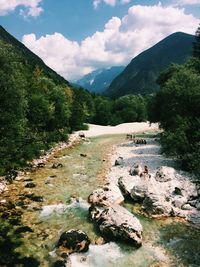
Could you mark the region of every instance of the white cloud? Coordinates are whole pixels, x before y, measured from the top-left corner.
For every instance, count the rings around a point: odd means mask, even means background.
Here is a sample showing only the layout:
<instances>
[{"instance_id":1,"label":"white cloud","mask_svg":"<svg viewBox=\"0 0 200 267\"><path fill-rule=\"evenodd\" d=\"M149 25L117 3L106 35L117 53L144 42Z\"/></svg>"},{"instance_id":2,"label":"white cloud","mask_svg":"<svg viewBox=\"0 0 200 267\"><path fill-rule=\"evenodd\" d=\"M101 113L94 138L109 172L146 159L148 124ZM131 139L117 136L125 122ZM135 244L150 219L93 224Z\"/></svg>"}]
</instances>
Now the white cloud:
<instances>
[{"instance_id":1,"label":"white cloud","mask_svg":"<svg viewBox=\"0 0 200 267\"><path fill-rule=\"evenodd\" d=\"M38 5L43 1L41 0L0 0L0 16L2 16L6 15L10 12L15 10L18 7L24 7L22 8L20 10L20 15L25 16L23 17L29 16L36 17L40 15L43 11L43 9Z\"/></svg>"},{"instance_id":2,"label":"white cloud","mask_svg":"<svg viewBox=\"0 0 200 267\"><path fill-rule=\"evenodd\" d=\"M35 34L25 35L22 40L24 44L43 59L45 63L69 80L74 80L91 71L98 68L127 64L135 56L144 50L150 47L170 34L179 31L194 34L195 31L200 21L192 15L186 14L184 9L170 6L164 7L160 4L153 6L145 6L137 5L129 8L127 15L122 18L114 17L107 22L102 32L98 31L91 36L87 37L80 43L69 40L59 33L55 33L52 35L47 35L37 39Z\"/></svg>"},{"instance_id":3,"label":"white cloud","mask_svg":"<svg viewBox=\"0 0 200 267\"><path fill-rule=\"evenodd\" d=\"M130 2L132 0L93 0L93 5L96 10L100 4L103 3L105 4L113 7L116 6L117 3L122 4L126 4Z\"/></svg>"}]
</instances>

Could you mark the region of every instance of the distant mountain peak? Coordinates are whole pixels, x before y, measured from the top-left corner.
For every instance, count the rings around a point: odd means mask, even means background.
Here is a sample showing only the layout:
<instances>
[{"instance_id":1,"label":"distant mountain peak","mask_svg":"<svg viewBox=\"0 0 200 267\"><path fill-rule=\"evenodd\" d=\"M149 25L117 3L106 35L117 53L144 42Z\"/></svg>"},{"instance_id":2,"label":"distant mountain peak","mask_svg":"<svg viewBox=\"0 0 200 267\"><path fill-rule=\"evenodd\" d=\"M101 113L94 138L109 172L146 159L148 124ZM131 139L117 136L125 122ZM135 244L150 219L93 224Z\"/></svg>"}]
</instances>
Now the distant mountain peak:
<instances>
[{"instance_id":1,"label":"distant mountain peak","mask_svg":"<svg viewBox=\"0 0 200 267\"><path fill-rule=\"evenodd\" d=\"M92 92L99 93L103 93L109 86L111 82L117 75L123 71L124 67L125 66L117 66L113 67L106 68L100 69L98 69L86 75L77 81L76 80L76 84L85 88Z\"/></svg>"}]
</instances>

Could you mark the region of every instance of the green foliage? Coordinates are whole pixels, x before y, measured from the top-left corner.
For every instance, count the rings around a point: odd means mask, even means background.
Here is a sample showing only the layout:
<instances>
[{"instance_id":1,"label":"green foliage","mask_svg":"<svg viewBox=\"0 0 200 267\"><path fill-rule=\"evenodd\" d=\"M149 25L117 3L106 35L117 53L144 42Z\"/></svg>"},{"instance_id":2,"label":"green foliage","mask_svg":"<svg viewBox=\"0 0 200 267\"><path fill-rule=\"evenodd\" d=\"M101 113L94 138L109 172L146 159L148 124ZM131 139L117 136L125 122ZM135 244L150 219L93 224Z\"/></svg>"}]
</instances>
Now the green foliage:
<instances>
[{"instance_id":1,"label":"green foliage","mask_svg":"<svg viewBox=\"0 0 200 267\"><path fill-rule=\"evenodd\" d=\"M94 101L95 105L95 115L93 121L93 123L103 125L116 125L121 123L132 122L137 122L146 121L147 119L147 103L145 98L139 95L127 95L114 100L99 96L96 97Z\"/></svg>"},{"instance_id":2,"label":"green foliage","mask_svg":"<svg viewBox=\"0 0 200 267\"><path fill-rule=\"evenodd\" d=\"M40 265L40 263L35 259L31 257L23 257L20 253L16 252L16 250L22 243L19 238L20 238L20 235L15 233L11 225L4 220L5 221L1 220L0 223L0 230L1 234L0 239L0 266L12 267L15 266L25 266L36 267Z\"/></svg>"},{"instance_id":3,"label":"green foliage","mask_svg":"<svg viewBox=\"0 0 200 267\"><path fill-rule=\"evenodd\" d=\"M74 130L78 130L82 128L84 123L90 121L94 112L93 100L91 95L87 92L83 90L76 90L63 83L58 84L58 80L52 80L45 73L46 69L41 69L37 65L32 72L33 66L27 63L22 52L22 55L15 46L6 43L0 39L0 104L0 159L0 173L2 174L11 169L23 166L27 161L39 156L41 150L49 148L54 143L68 139L68 133Z\"/></svg>"},{"instance_id":4,"label":"green foliage","mask_svg":"<svg viewBox=\"0 0 200 267\"><path fill-rule=\"evenodd\" d=\"M6 46L1 43L0 52L0 60L1 64L0 75L0 115L0 155L2 168L6 170L6 169L14 167L18 165L22 159L23 152L22 149L24 142L25 134L27 126L27 120L25 116L27 108L27 103L25 87L26 85L26 81L22 73L24 70L22 65L17 62L18 58L14 55L12 50L10 46Z\"/></svg>"},{"instance_id":5,"label":"green foliage","mask_svg":"<svg viewBox=\"0 0 200 267\"><path fill-rule=\"evenodd\" d=\"M142 96L138 95L129 95L121 97L115 101L115 107L116 115L120 118L122 122L131 122L138 121L136 122L146 121L147 116L146 113L146 102L144 98Z\"/></svg>"},{"instance_id":6,"label":"green foliage","mask_svg":"<svg viewBox=\"0 0 200 267\"><path fill-rule=\"evenodd\" d=\"M199 26L196 32L195 37L195 41L193 45L193 57L200 59L200 26Z\"/></svg>"},{"instance_id":7,"label":"green foliage","mask_svg":"<svg viewBox=\"0 0 200 267\"><path fill-rule=\"evenodd\" d=\"M161 139L163 149L167 154L172 155L180 159L185 169L192 170L196 172L200 172L199 164L200 156L200 108L200 76L196 68L200 63L198 59L192 58L185 65L177 66L172 66L160 76L159 80L161 87L161 89L151 101L151 121L159 121L162 128L165 130Z\"/></svg>"},{"instance_id":8,"label":"green foliage","mask_svg":"<svg viewBox=\"0 0 200 267\"><path fill-rule=\"evenodd\" d=\"M70 120L70 124L73 130L76 130L83 129L84 126L83 123L88 122L90 122L94 114L94 106L93 99L90 93L87 91L83 89L79 88L74 91L73 98L73 103L72 112Z\"/></svg>"},{"instance_id":9,"label":"green foliage","mask_svg":"<svg viewBox=\"0 0 200 267\"><path fill-rule=\"evenodd\" d=\"M4 174L7 170L18 168L25 165L27 161L39 156L41 150L47 149L57 142L67 140L69 133L75 130L86 129L86 123L94 123L104 125L114 125L125 122L140 121L146 120L146 100L140 95L136 96L130 95L114 100L93 94L81 88L77 89L72 88L66 81L46 66L41 60L5 31L0 28L0 129L0 174Z\"/></svg>"},{"instance_id":10,"label":"green foliage","mask_svg":"<svg viewBox=\"0 0 200 267\"><path fill-rule=\"evenodd\" d=\"M138 55L134 58L132 60L122 73L117 76L112 82L109 87L106 91L106 95L114 98L129 94L140 94L145 95L149 94L154 93L159 90L159 86L156 82L158 75L163 71L170 66L171 63L181 64L185 63L188 58L192 55L192 44L194 41L194 36L180 32L177 32L167 37L152 47Z\"/></svg>"},{"instance_id":11,"label":"green foliage","mask_svg":"<svg viewBox=\"0 0 200 267\"><path fill-rule=\"evenodd\" d=\"M112 101L106 98L98 96L95 100L95 116L93 120L93 123L103 125L109 125L111 120L112 114L113 105Z\"/></svg>"}]
</instances>

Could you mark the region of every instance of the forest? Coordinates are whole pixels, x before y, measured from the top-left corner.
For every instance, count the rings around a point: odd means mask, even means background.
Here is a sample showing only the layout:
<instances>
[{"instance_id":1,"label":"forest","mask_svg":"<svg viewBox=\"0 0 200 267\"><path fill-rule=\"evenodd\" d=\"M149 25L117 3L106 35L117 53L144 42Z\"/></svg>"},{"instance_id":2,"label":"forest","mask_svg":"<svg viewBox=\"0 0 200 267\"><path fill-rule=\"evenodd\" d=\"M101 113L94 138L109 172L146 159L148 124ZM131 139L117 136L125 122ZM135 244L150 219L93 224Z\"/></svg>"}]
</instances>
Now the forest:
<instances>
[{"instance_id":1,"label":"forest","mask_svg":"<svg viewBox=\"0 0 200 267\"><path fill-rule=\"evenodd\" d=\"M160 123L160 127L164 130L161 136L161 141L163 152L179 160L183 169L200 174L200 168L199 164L200 158L200 26L196 32L196 40L193 45L193 57L188 60L184 65L172 65L160 75L157 81L160 86L160 89L151 100L151 104L149 106L149 117L152 122L155 121Z\"/></svg>"},{"instance_id":2,"label":"forest","mask_svg":"<svg viewBox=\"0 0 200 267\"><path fill-rule=\"evenodd\" d=\"M117 99L113 99L90 93L82 88L74 88L68 83L61 80L57 80L50 76L38 65L32 66L19 51L16 47L1 40L0 43L0 104L0 156L1 160L0 165L0 173L1 175L12 169L17 169L26 165L27 161L39 156L42 150L46 150L59 141L66 141L69 134L76 130L82 129L86 129L86 123L91 123L103 125L115 125L126 122L138 122L150 120L152 122L159 122L161 128L164 130L161 136L161 141L163 152L178 159L185 169L200 173L200 168L198 163L200 159L200 65L200 28L198 28L193 49L193 57L188 60L184 65L172 65L159 76L157 81L161 89L155 95L129 95L123 96Z\"/></svg>"}]
</instances>

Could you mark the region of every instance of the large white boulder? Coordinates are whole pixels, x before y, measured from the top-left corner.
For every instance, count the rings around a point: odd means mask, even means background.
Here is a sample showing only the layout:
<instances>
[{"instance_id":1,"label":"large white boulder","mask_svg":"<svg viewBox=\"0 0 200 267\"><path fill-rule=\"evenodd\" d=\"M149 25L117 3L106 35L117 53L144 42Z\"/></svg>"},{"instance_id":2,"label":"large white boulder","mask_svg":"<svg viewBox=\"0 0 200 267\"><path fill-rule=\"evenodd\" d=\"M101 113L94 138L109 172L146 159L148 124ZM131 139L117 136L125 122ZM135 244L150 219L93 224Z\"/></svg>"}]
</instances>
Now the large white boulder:
<instances>
[{"instance_id":1,"label":"large white boulder","mask_svg":"<svg viewBox=\"0 0 200 267\"><path fill-rule=\"evenodd\" d=\"M175 175L175 169L170 167L165 166L161 166L158 170L155 177L156 181L161 182L166 182L171 180L174 179Z\"/></svg>"},{"instance_id":2,"label":"large white boulder","mask_svg":"<svg viewBox=\"0 0 200 267\"><path fill-rule=\"evenodd\" d=\"M124 200L124 198L118 186L114 184L109 184L95 190L89 195L88 200L89 203L95 205L104 205L115 204L119 204L123 202Z\"/></svg>"},{"instance_id":3,"label":"large white boulder","mask_svg":"<svg viewBox=\"0 0 200 267\"><path fill-rule=\"evenodd\" d=\"M139 247L142 245L142 229L143 231L142 225L141 225L139 220L131 213L127 210L121 206L116 204L113 204L113 205L102 208L103 207L91 206L90 209L90 215L92 219L96 222L99 227L100 232L104 235L107 240L119 240L124 241L134 246Z\"/></svg>"},{"instance_id":4,"label":"large white boulder","mask_svg":"<svg viewBox=\"0 0 200 267\"><path fill-rule=\"evenodd\" d=\"M125 196L130 196L132 188L140 182L140 178L139 176L135 176L125 175L127 176L120 177L118 180L118 184L120 189Z\"/></svg>"}]
</instances>

